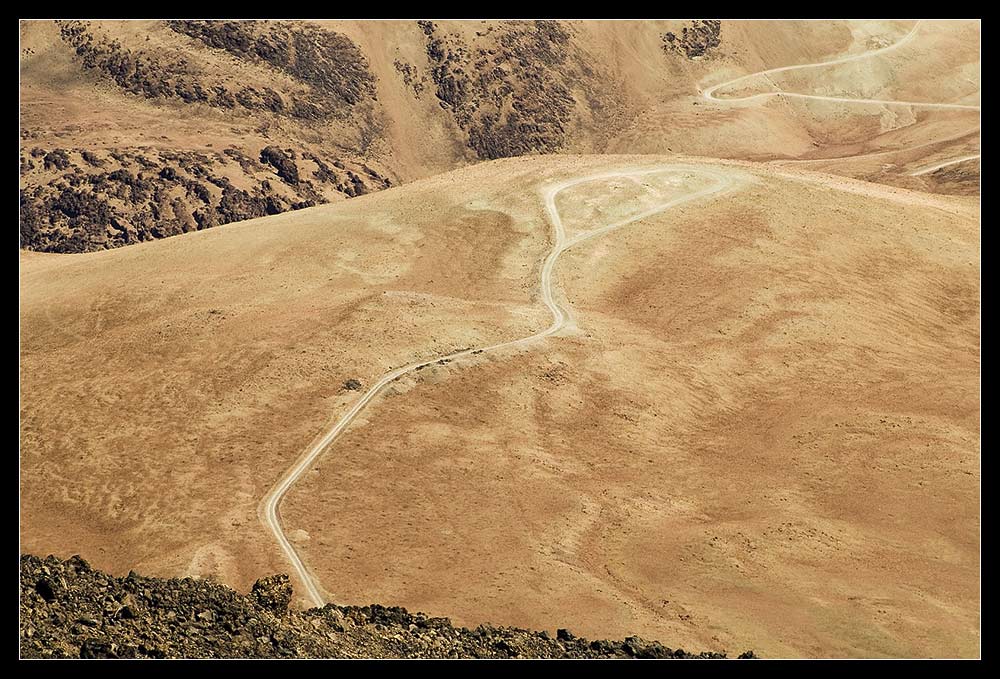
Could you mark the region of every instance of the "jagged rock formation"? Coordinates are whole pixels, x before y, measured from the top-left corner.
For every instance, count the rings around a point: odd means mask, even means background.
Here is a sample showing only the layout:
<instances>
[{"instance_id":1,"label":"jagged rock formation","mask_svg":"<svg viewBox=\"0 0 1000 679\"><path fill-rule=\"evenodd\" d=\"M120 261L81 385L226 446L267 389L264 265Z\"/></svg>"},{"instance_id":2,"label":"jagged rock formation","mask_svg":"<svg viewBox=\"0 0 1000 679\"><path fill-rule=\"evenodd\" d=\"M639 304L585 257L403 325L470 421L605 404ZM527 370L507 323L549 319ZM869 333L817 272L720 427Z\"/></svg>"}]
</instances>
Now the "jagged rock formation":
<instances>
[{"instance_id":1,"label":"jagged rock formation","mask_svg":"<svg viewBox=\"0 0 1000 679\"><path fill-rule=\"evenodd\" d=\"M376 99L374 79L368 68L367 60L355 44L344 35L299 22L221 21L177 21L168 21L168 26L174 31L194 37L210 47L222 49L239 57L259 59L281 71L308 88L306 93L293 95L287 109L291 115L301 118L316 118L342 115L351 107L367 100Z\"/></svg>"},{"instance_id":2,"label":"jagged rock formation","mask_svg":"<svg viewBox=\"0 0 1000 679\"><path fill-rule=\"evenodd\" d=\"M426 52L432 68L431 74L441 106L450 112L458 125L467 135L467 143L482 160L534 153L551 153L564 147L574 110L579 102L573 90L582 90L581 99L598 96L588 85L595 74L573 49L570 31L561 22L540 20L531 22L506 21L489 27L476 38L490 37L482 46L459 35L445 33L432 21L419 21L426 38Z\"/></svg>"},{"instance_id":3,"label":"jagged rock formation","mask_svg":"<svg viewBox=\"0 0 1000 679\"><path fill-rule=\"evenodd\" d=\"M721 44L720 36L721 30L721 20L693 20L690 27L684 26L680 37L672 32L667 32L662 35L663 48L668 54L672 52L682 54L691 59L702 57Z\"/></svg>"},{"instance_id":4,"label":"jagged rock formation","mask_svg":"<svg viewBox=\"0 0 1000 679\"><path fill-rule=\"evenodd\" d=\"M420 76L418 70L414 65L407 62L396 59L392 65L401 76L405 85L412 89L415 97L420 98L426 86L427 80L425 76Z\"/></svg>"},{"instance_id":5,"label":"jagged rock formation","mask_svg":"<svg viewBox=\"0 0 1000 679\"><path fill-rule=\"evenodd\" d=\"M545 632L483 626L473 629L454 627L448 619L408 613L405 609L374 605L361 607L332 605L301 611L288 610L293 590L285 574L259 579L249 595L242 595L222 585L207 580L147 578L132 573L120 579L93 569L78 555L65 560L23 555L20 561L20 656L27 658L600 658L724 658L725 654L707 653L693 654L632 636L622 641L588 641L560 629L555 639ZM739 657L755 658L751 651Z\"/></svg>"},{"instance_id":6,"label":"jagged rock formation","mask_svg":"<svg viewBox=\"0 0 1000 679\"><path fill-rule=\"evenodd\" d=\"M240 58L261 61L289 76L298 85L280 93L271 87L235 86L222 81L182 56L123 47L118 40L109 40L93 31L89 21L69 21L60 23L62 39L75 49L85 68L96 71L125 90L149 98L178 98L187 103L203 103L217 108L232 109L239 106L251 111L266 111L306 119L349 115L354 106L375 100L374 80L364 56L353 42L343 35L298 22L218 21L170 21L166 23L172 31L195 38L210 47L224 50Z\"/></svg>"},{"instance_id":7,"label":"jagged rock formation","mask_svg":"<svg viewBox=\"0 0 1000 679\"><path fill-rule=\"evenodd\" d=\"M47 252L83 252L115 247L301 208L384 189L393 182L371 166L366 150L380 133L373 75L361 50L345 35L302 22L185 21L151 22L135 30L120 22L71 21L52 22L50 46L75 67L126 102L140 100L184 118L232 121L231 136L215 151L198 136L175 142L165 135L148 144L141 133L121 142L116 135L75 143L59 140L68 132L50 128L41 133L23 128L20 158L20 247ZM80 125L70 125L72 133L85 129ZM248 125L257 129L247 137Z\"/></svg>"},{"instance_id":8,"label":"jagged rock formation","mask_svg":"<svg viewBox=\"0 0 1000 679\"><path fill-rule=\"evenodd\" d=\"M230 147L215 153L172 151L150 147L90 151L85 149L23 149L21 156L20 227L21 247L45 252L82 252L115 247L326 203L331 195L356 196L387 187L390 181L365 165L349 167L340 160L330 166L310 152L269 146L260 151L258 162L243 149Z\"/></svg>"}]
</instances>

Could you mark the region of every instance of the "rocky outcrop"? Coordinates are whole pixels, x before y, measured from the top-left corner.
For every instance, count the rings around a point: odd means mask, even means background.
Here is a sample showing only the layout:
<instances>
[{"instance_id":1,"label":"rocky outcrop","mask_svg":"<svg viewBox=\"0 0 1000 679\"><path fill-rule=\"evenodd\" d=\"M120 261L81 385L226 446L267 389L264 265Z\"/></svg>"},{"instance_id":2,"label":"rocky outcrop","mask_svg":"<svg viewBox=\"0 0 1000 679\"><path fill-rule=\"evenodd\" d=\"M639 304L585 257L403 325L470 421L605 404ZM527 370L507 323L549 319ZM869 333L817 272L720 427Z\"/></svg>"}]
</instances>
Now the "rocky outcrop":
<instances>
[{"instance_id":1,"label":"rocky outcrop","mask_svg":"<svg viewBox=\"0 0 1000 679\"><path fill-rule=\"evenodd\" d=\"M267 146L261 152L260 157L260 161L268 164L275 168L279 177L288 183L296 186L299 182L298 169L294 157L294 151L285 151L275 146Z\"/></svg>"},{"instance_id":2,"label":"rocky outcrop","mask_svg":"<svg viewBox=\"0 0 1000 679\"><path fill-rule=\"evenodd\" d=\"M99 73L124 90L148 98L170 98L225 109L240 107L255 112L267 112L308 120L351 116L354 106L375 100L374 79L363 54L351 40L341 34L298 22L218 21L168 21L167 25L171 30L198 40L210 47L224 50L242 59L272 66L290 77L301 86L280 92L268 86L245 84L233 85L219 74L212 75L181 52L171 53L126 47L95 32L90 21L60 21L61 38L74 49L84 68Z\"/></svg>"},{"instance_id":3,"label":"rocky outcrop","mask_svg":"<svg viewBox=\"0 0 1000 679\"><path fill-rule=\"evenodd\" d=\"M720 45L721 20L693 20L690 26L683 27L681 35L678 36L672 32L667 32L662 35L663 48L668 54L673 53L682 54L690 59L701 58Z\"/></svg>"},{"instance_id":4,"label":"rocky outcrop","mask_svg":"<svg viewBox=\"0 0 1000 679\"><path fill-rule=\"evenodd\" d=\"M549 153L563 148L575 106L574 88L584 93L593 74L572 49L570 32L557 21L507 21L492 25L471 42L457 34L444 34L434 22L421 21L432 78L441 107L450 112L458 125L467 135L467 143L482 160L534 153Z\"/></svg>"},{"instance_id":5,"label":"rocky outcrop","mask_svg":"<svg viewBox=\"0 0 1000 679\"><path fill-rule=\"evenodd\" d=\"M163 579L143 577L131 572L125 577L113 577L94 569L78 555L65 560L24 555L20 561L20 657L29 658L725 658L725 654L687 652L633 636L621 641L587 641L562 628L553 639L548 633L483 625L473 629L454 626L448 619L408 613L405 609L375 605L361 607L332 605L300 611L287 608L293 594L287 576L281 575L260 579L246 596L217 583L198 579ZM752 651L739 657L754 657Z\"/></svg>"},{"instance_id":6,"label":"rocky outcrop","mask_svg":"<svg viewBox=\"0 0 1000 679\"><path fill-rule=\"evenodd\" d=\"M219 108L233 108L237 102L232 93L223 85L203 82L196 69L185 59L164 54L124 48L119 41L105 39L92 32L88 21L60 21L60 32L62 39L72 47L85 69L96 72L108 79L124 90L148 98L177 98L189 103L203 103Z\"/></svg>"},{"instance_id":7,"label":"rocky outcrop","mask_svg":"<svg viewBox=\"0 0 1000 679\"><path fill-rule=\"evenodd\" d=\"M253 585L250 595L260 607L268 610L277 615L282 615L287 612L293 596L293 590L288 575L278 574L259 579Z\"/></svg>"},{"instance_id":8,"label":"rocky outcrop","mask_svg":"<svg viewBox=\"0 0 1000 679\"><path fill-rule=\"evenodd\" d=\"M393 64L395 69L401 76L406 86L412 89L415 97L420 98L426 86L426 77L421 76L415 66L407 62L396 59Z\"/></svg>"},{"instance_id":9,"label":"rocky outcrop","mask_svg":"<svg viewBox=\"0 0 1000 679\"><path fill-rule=\"evenodd\" d=\"M269 146L260 151L258 163L242 149L228 148L220 153L172 151L147 147L95 151L83 149L22 149L19 227L22 248L48 252L84 252L115 247L326 203L331 191L351 197L388 187L389 180L366 165L335 161L332 167L310 152Z\"/></svg>"},{"instance_id":10,"label":"rocky outcrop","mask_svg":"<svg viewBox=\"0 0 1000 679\"><path fill-rule=\"evenodd\" d=\"M291 95L289 104L269 100L269 105L280 106L294 117L310 119L345 115L349 108L366 100L374 100L376 96L374 76L370 73L367 60L357 46L345 35L300 22L222 21L176 21L166 22L171 30L195 38L210 47L221 49L242 59L258 60L279 70L306 86L306 92ZM255 90L247 94L252 103L245 104L237 92L236 99L248 108L260 108Z\"/></svg>"}]
</instances>

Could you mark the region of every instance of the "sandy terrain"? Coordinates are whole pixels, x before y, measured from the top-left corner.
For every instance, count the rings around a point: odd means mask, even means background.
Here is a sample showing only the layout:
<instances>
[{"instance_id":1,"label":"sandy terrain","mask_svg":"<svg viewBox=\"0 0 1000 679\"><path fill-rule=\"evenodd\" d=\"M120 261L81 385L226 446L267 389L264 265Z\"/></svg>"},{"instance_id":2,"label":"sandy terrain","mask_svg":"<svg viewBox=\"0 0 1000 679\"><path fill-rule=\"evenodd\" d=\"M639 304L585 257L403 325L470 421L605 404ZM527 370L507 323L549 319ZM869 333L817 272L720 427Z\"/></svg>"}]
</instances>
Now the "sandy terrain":
<instances>
[{"instance_id":1,"label":"sandy terrain","mask_svg":"<svg viewBox=\"0 0 1000 679\"><path fill-rule=\"evenodd\" d=\"M21 23L21 146L109 152L124 148L215 152L233 145L254 158L270 143L371 164L399 186L352 199L326 186L328 204L84 255L20 253L20 509L22 553L82 555L109 573L213 577L244 590L265 572L292 572L300 607L320 598L344 604L397 604L473 626L486 622L614 639L634 634L691 650L754 651L764 657L975 657L980 654L980 110L856 103L857 98L980 106L980 23L935 21L723 22L720 47L697 59L665 54L662 36L685 22L570 22L569 56L550 70L567 80L585 63L560 154L480 162L449 107L403 80L397 61L425 80L432 67L423 30L411 22L321 22L348 37L367 58L377 93L364 110L322 123L126 94L80 65L50 22ZM190 72L210 83L304 92L303 83L260 62L207 47L156 22L103 22L94 33L152 53L192 55ZM381 378L398 367L538 335L552 326L552 335L410 371L377 394L280 494L274 490ZM434 33L477 47L504 47L489 23L440 22ZM545 286L545 264L559 244L546 194L570 241L609 224L623 224L561 253ZM41 155L21 185L62 181ZM289 545L285 552L268 526L267 497ZM728 190L660 208L718 182ZM232 163L208 169L247 182ZM372 119L377 138L358 140ZM816 68L762 71L830 61Z\"/></svg>"},{"instance_id":2,"label":"sandy terrain","mask_svg":"<svg viewBox=\"0 0 1000 679\"><path fill-rule=\"evenodd\" d=\"M287 533L332 599L349 603L382 601L451 616L465 625L486 621L605 635L637 633L693 648L753 648L768 656L975 656L978 647L979 329L979 218L976 198L940 197L787 168L710 163L744 182L738 192L648 217L565 254L555 275L561 302L571 306L578 325L530 350L466 358L422 371L379 398L289 494L280 510ZM257 502L296 458L359 394L341 387L351 377L366 385L391 368L425 357L531 334L549 323L537 290L538 268L551 242L538 187L585 174L677 164L678 158L610 157L519 158L483 164L363 198L108 252L70 256L22 253L22 550L85 555L109 571L215 576L244 589L265 570L288 570L277 546L257 520ZM639 188L614 180L579 186L560 203L568 233L589 228L589 220L627 217ZM642 190L657 195L686 188L666 175Z\"/></svg>"}]
</instances>

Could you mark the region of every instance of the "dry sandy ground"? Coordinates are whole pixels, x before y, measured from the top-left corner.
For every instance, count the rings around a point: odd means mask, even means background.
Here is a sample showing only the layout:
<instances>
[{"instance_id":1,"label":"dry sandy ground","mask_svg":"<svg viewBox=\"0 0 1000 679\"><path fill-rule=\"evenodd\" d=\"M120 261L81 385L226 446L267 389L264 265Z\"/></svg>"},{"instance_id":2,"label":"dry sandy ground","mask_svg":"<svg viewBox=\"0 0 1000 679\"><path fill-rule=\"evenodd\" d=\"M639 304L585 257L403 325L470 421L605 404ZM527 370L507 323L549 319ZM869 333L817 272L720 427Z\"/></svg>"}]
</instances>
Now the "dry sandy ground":
<instances>
[{"instance_id":1,"label":"dry sandy ground","mask_svg":"<svg viewBox=\"0 0 1000 679\"><path fill-rule=\"evenodd\" d=\"M723 168L743 183L738 191L651 216L564 254L556 276L562 302L572 305L579 327L527 349L468 358L422 371L377 400L291 492L280 509L287 532L332 599L342 603L382 602L451 617L461 624L515 624L606 637L635 633L675 646L786 656L976 656L979 651L979 208L975 197L930 195L786 167L693 160ZM567 156L493 161L342 203L85 256L21 253L21 550L85 555L103 570L212 576L244 589L265 571L288 570L276 545L257 520L257 503L282 473L360 393L341 388L349 377L368 385L393 366L447 351L527 335L550 322L538 296L538 272L552 240L538 191L542 184L595 172L676 164L677 157ZM616 180L574 188L558 202L570 233L635 210L637 188Z\"/></svg>"}]
</instances>

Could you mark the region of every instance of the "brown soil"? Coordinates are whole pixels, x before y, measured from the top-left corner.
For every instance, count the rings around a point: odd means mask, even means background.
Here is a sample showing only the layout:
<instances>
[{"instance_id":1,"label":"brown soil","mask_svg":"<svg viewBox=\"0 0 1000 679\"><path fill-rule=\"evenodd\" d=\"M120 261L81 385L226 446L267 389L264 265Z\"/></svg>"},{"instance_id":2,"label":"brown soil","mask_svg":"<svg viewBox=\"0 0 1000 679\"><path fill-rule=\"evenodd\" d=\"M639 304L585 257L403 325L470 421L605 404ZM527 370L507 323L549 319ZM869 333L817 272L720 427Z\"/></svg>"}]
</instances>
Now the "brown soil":
<instances>
[{"instance_id":1,"label":"brown soil","mask_svg":"<svg viewBox=\"0 0 1000 679\"><path fill-rule=\"evenodd\" d=\"M331 596L341 603L382 602L452 617L458 624L488 623L552 630L570 620L581 635L603 638L636 634L704 650L753 648L765 656L976 656L979 646L979 212L976 197L941 196L761 164L705 162L752 181L724 197L694 202L635 223L563 255L556 284L577 315L577 328L529 349L471 357L420 372L377 399L281 505L286 531ZM295 459L360 393L344 383L370 384L387 370L415 359L530 334L550 321L537 295L538 267L551 242L537 187L583 174L675 163L677 157L555 156L490 162L344 202L103 252L75 255L21 254L21 547L26 553L87 554L95 566L121 576L133 568L159 576L212 575L244 591L262 573L288 570L277 547L257 519L257 502ZM591 207L567 214L567 229L590 229L590 215L627 211L609 182L573 194Z\"/></svg>"}]
</instances>

